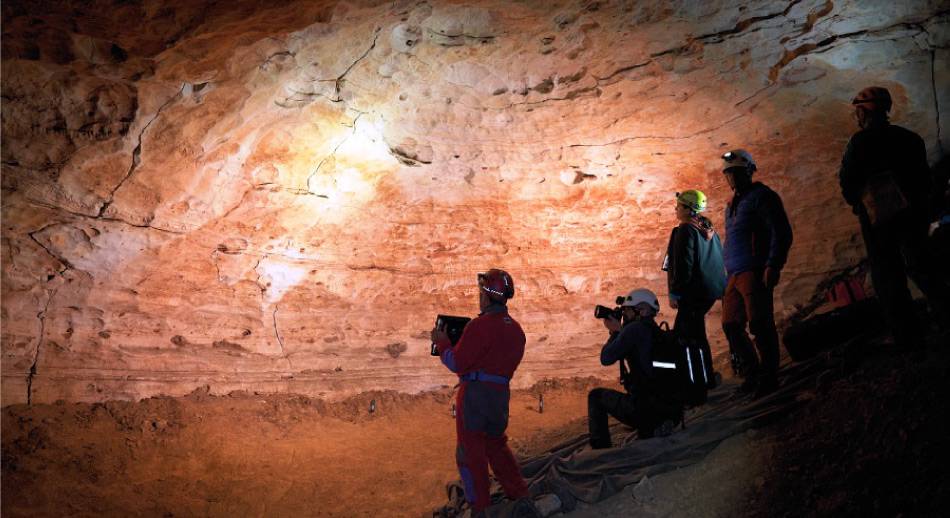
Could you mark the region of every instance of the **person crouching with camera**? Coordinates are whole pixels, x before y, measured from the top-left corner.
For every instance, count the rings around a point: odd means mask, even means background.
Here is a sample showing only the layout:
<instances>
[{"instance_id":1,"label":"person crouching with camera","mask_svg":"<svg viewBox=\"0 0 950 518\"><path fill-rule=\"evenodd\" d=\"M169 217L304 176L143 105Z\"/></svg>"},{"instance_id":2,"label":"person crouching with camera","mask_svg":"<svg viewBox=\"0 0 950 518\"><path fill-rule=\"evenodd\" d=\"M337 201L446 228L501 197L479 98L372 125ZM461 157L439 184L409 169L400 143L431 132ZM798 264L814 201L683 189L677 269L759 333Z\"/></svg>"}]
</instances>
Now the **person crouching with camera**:
<instances>
[{"instance_id":1,"label":"person crouching with camera","mask_svg":"<svg viewBox=\"0 0 950 518\"><path fill-rule=\"evenodd\" d=\"M631 291L624 299L620 307L622 319L612 315L604 319L604 324L611 334L602 349L600 358L602 365L607 366L620 362L621 382L626 392L603 388L593 389L588 396L588 409L590 444L593 449L610 448L612 444L608 422L608 416L637 429L639 438L649 438L655 435L668 435L677 422L682 420L682 404L674 395L661 393L653 382L653 370L652 351L660 330L654 319L660 308L656 295L650 290L641 288Z\"/></svg>"},{"instance_id":2,"label":"person crouching with camera","mask_svg":"<svg viewBox=\"0 0 950 518\"><path fill-rule=\"evenodd\" d=\"M456 417L457 441L456 459L466 498L476 516L491 504L490 494L489 463L508 499L519 501L517 505L532 508L528 488L517 462L507 443L506 429L508 425L510 396L509 383L524 354L526 337L520 325L508 314L507 301L515 295L512 277L503 270L493 269L478 275L480 315L466 325L455 347L445 331L437 327L432 330L431 338L444 365L459 376Z\"/></svg>"}]
</instances>

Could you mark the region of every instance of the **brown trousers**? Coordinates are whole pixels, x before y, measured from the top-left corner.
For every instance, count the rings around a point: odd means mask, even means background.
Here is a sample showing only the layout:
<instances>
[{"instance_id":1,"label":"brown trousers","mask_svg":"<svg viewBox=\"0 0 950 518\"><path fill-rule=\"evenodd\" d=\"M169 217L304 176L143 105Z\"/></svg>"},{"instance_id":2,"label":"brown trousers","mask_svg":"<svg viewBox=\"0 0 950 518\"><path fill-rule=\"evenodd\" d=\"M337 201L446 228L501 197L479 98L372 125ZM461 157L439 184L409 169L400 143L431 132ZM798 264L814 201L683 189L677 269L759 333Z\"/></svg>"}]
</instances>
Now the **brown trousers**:
<instances>
[{"instance_id":1,"label":"brown trousers","mask_svg":"<svg viewBox=\"0 0 950 518\"><path fill-rule=\"evenodd\" d=\"M775 377L779 365L779 342L774 318L773 291L764 284L762 271L748 271L729 276L722 302L722 326L731 350L738 355L744 366L747 376L757 375ZM755 341L755 347L746 332L746 323Z\"/></svg>"}]
</instances>

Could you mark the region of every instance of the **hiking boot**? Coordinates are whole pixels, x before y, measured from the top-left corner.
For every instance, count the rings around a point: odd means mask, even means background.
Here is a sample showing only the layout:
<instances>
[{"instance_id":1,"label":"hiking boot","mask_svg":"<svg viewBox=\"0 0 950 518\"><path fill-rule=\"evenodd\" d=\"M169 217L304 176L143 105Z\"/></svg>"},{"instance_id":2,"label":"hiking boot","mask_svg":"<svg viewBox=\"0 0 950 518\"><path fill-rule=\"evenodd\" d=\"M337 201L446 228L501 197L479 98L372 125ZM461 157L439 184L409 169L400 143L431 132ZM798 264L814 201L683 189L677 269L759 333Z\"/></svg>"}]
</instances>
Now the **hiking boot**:
<instances>
[{"instance_id":1,"label":"hiking boot","mask_svg":"<svg viewBox=\"0 0 950 518\"><path fill-rule=\"evenodd\" d=\"M730 352L730 365L732 372L734 376L742 376L744 373L744 367L738 355L734 352Z\"/></svg>"},{"instance_id":2,"label":"hiking boot","mask_svg":"<svg viewBox=\"0 0 950 518\"><path fill-rule=\"evenodd\" d=\"M672 434L677 423L672 420L664 420L659 426L654 429L653 436L656 437L666 437Z\"/></svg>"}]
</instances>

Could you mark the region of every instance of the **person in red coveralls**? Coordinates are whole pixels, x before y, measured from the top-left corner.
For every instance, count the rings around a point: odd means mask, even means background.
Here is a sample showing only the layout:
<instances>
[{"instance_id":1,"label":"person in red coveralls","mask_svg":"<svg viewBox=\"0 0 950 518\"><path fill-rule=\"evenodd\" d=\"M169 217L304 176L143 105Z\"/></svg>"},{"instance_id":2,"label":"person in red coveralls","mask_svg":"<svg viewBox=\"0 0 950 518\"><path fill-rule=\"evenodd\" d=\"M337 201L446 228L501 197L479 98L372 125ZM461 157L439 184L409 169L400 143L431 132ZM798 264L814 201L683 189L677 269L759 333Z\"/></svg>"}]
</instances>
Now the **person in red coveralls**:
<instances>
[{"instance_id":1,"label":"person in red coveralls","mask_svg":"<svg viewBox=\"0 0 950 518\"><path fill-rule=\"evenodd\" d=\"M431 337L439 352L442 363L450 370L458 375L460 380L456 406L457 449L456 458L466 498L476 516L490 505L489 463L508 499L528 501L529 491L518 464L507 443L506 430L509 418L509 383L524 354L526 339L522 327L508 314L507 301L514 296L513 280L507 272L495 268L478 275L480 315L467 324L457 344L453 347L445 332L437 328L432 330Z\"/></svg>"}]
</instances>

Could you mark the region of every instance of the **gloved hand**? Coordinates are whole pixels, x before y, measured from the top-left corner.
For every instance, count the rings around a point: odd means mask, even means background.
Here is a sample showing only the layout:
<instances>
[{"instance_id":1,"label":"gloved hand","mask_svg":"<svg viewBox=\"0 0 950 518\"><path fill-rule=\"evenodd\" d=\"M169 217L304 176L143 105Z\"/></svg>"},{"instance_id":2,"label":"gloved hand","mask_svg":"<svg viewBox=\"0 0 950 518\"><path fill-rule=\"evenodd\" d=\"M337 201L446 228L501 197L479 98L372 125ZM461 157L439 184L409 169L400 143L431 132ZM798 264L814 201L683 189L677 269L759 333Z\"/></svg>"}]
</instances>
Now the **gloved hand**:
<instances>
[{"instance_id":1,"label":"gloved hand","mask_svg":"<svg viewBox=\"0 0 950 518\"><path fill-rule=\"evenodd\" d=\"M763 277L763 282L767 288L772 289L779 283L781 270L778 268L770 267L766 267Z\"/></svg>"},{"instance_id":2,"label":"gloved hand","mask_svg":"<svg viewBox=\"0 0 950 518\"><path fill-rule=\"evenodd\" d=\"M438 343L444 340L448 340L448 336L446 332L438 328L434 327L431 332L430 336L432 343Z\"/></svg>"},{"instance_id":3,"label":"gloved hand","mask_svg":"<svg viewBox=\"0 0 950 518\"><path fill-rule=\"evenodd\" d=\"M605 327L612 333L619 332L621 328L621 324L619 320L612 318L605 318L604 323Z\"/></svg>"}]
</instances>

